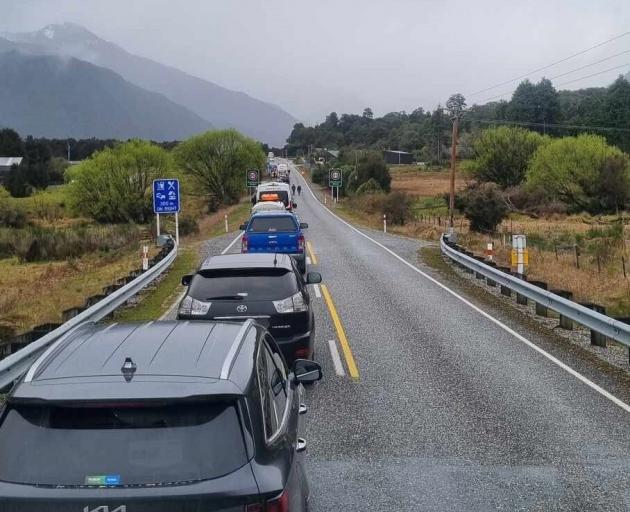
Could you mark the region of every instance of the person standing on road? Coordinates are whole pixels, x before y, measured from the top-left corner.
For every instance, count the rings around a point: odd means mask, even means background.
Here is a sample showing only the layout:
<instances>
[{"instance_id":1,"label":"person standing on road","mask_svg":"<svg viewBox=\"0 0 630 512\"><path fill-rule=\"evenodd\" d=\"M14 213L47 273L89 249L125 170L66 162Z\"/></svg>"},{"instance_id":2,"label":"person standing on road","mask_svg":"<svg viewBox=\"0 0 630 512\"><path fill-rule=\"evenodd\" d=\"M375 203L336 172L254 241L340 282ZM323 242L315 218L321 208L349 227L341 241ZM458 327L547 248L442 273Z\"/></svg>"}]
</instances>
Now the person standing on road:
<instances>
[{"instance_id":1,"label":"person standing on road","mask_svg":"<svg viewBox=\"0 0 630 512\"><path fill-rule=\"evenodd\" d=\"M296 187L294 183L291 187L292 191L292 194L295 195L296 189Z\"/></svg>"},{"instance_id":2,"label":"person standing on road","mask_svg":"<svg viewBox=\"0 0 630 512\"><path fill-rule=\"evenodd\" d=\"M301 194L301 185L298 185L297 188L298 196L302 195Z\"/></svg>"}]
</instances>

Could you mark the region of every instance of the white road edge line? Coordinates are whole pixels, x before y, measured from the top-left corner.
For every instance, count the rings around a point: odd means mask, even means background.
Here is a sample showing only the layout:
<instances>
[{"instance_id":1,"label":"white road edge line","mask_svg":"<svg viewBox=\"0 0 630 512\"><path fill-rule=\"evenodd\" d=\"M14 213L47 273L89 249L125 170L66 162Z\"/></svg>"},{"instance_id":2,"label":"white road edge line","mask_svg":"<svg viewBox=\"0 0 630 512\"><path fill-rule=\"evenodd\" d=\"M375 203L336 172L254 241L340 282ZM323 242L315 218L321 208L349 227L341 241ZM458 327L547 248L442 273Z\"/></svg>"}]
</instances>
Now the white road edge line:
<instances>
[{"instance_id":1,"label":"white road edge line","mask_svg":"<svg viewBox=\"0 0 630 512\"><path fill-rule=\"evenodd\" d=\"M339 352L338 351L335 340L330 339L332 340L328 340L328 343L335 371L338 376L345 376L345 371L342 364Z\"/></svg>"},{"instance_id":2,"label":"white road edge line","mask_svg":"<svg viewBox=\"0 0 630 512\"><path fill-rule=\"evenodd\" d=\"M311 258L307 256L306 257L306 263L307 265L311 265L312 264L311 262Z\"/></svg>"},{"instance_id":3,"label":"white road edge line","mask_svg":"<svg viewBox=\"0 0 630 512\"><path fill-rule=\"evenodd\" d=\"M319 206L340 222L344 224L357 233L381 248L410 268L447 292L498 326L531 348L536 351L561 368L630 414L630 406L570 367L529 340L506 325L449 288L407 261L396 253L339 217L323 205L316 197L306 179L302 177L311 195Z\"/></svg>"},{"instance_id":4,"label":"white road edge line","mask_svg":"<svg viewBox=\"0 0 630 512\"><path fill-rule=\"evenodd\" d=\"M184 290L178 297L174 302L168 309L159 319L161 321L166 319L173 311L179 304L186 294L186 290ZM241 237L243 233L239 233L239 235L220 253L223 255L227 253L232 247Z\"/></svg>"},{"instance_id":5,"label":"white road edge line","mask_svg":"<svg viewBox=\"0 0 630 512\"><path fill-rule=\"evenodd\" d=\"M316 298L321 298L322 296L319 284L314 284L313 287L313 289L315 293Z\"/></svg>"}]
</instances>

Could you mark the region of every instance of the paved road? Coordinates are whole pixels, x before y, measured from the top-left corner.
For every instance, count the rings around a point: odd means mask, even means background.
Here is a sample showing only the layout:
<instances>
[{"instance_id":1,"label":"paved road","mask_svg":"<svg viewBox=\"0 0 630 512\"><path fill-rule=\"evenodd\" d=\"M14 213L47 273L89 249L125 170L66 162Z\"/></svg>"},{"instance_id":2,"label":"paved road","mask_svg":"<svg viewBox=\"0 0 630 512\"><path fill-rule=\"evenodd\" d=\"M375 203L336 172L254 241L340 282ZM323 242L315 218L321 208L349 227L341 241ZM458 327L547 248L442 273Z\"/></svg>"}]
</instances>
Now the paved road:
<instances>
[{"instance_id":1,"label":"paved road","mask_svg":"<svg viewBox=\"0 0 630 512\"><path fill-rule=\"evenodd\" d=\"M630 414L487 318L328 213L309 193L302 193L297 211L302 221L309 222L308 236L319 263L311 268L321 272L340 317L359 372L358 380L350 379L339 340L322 299L316 299L318 311L317 353L327 378L308 392L310 411L308 415L309 470L313 488L312 511L342 511L605 510L630 510ZM423 268L414 255L420 243L391 236L369 234L402 257ZM538 332L507 318L503 320L523 336L545 349L550 343ZM335 340L347 375L337 376L327 340ZM598 373L585 362L571 360L590 377Z\"/></svg>"},{"instance_id":2,"label":"paved road","mask_svg":"<svg viewBox=\"0 0 630 512\"><path fill-rule=\"evenodd\" d=\"M416 257L420 242L365 230L361 231L400 256L401 260L333 216L307 190L305 181L293 169L292 178L304 187L296 213L309 225L308 236L316 261L310 269L320 271L344 331L340 336L320 288L313 292L317 321L316 359L324 366L325 379L307 391L309 410L307 417L308 465L312 488L311 511L403 511L572 510L630 510L630 413L510 333L510 328L628 403L628 390L614 376L603 374L593 363L564 352L537 329L490 306L482 306L493 318L488 318L410 266L431 273ZM208 242L208 253L221 252L234 236ZM359 376L352 378L351 366L341 341L344 333Z\"/></svg>"}]
</instances>

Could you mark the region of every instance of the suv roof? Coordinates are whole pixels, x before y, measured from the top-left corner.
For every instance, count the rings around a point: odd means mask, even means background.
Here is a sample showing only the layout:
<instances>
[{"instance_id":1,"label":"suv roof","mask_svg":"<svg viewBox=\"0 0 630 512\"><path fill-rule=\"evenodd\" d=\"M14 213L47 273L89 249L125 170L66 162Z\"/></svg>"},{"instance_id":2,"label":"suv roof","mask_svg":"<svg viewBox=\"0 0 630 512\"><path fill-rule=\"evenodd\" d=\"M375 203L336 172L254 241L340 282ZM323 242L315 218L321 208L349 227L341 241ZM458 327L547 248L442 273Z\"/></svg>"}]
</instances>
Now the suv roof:
<instances>
[{"instance_id":1,"label":"suv roof","mask_svg":"<svg viewBox=\"0 0 630 512\"><path fill-rule=\"evenodd\" d=\"M30 368L25 377L13 390L11 399L78 400L95 400L142 398L184 398L200 395L241 395L241 383L233 381L231 371L254 324L251 319L243 323L217 322L151 322L140 324L114 324L107 326L90 323L80 325L51 346ZM126 381L122 368L128 357L136 367L130 380Z\"/></svg>"},{"instance_id":2,"label":"suv roof","mask_svg":"<svg viewBox=\"0 0 630 512\"><path fill-rule=\"evenodd\" d=\"M244 268L242 269L261 268L283 268L288 270L292 270L292 261L289 255L282 253L240 253L236 254L227 254L208 257L202 264L199 270L210 270L233 269Z\"/></svg>"}]
</instances>

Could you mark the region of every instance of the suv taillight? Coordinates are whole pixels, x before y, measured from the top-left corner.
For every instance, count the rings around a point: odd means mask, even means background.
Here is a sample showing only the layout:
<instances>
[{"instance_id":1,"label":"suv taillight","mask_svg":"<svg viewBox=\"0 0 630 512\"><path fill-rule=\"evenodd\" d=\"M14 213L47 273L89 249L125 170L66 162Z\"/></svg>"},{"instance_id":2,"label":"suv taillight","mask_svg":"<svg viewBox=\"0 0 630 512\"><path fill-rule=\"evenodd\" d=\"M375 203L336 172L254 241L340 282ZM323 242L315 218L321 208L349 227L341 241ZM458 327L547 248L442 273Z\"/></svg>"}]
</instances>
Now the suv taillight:
<instances>
[{"instance_id":1,"label":"suv taillight","mask_svg":"<svg viewBox=\"0 0 630 512\"><path fill-rule=\"evenodd\" d=\"M305 244L305 240L303 235L300 235L298 238L298 253L302 253L304 252Z\"/></svg>"},{"instance_id":2,"label":"suv taillight","mask_svg":"<svg viewBox=\"0 0 630 512\"><path fill-rule=\"evenodd\" d=\"M251 504L246 506L245 512L289 512L289 503L288 494L285 490L281 495L271 500L267 501L265 505L257 504Z\"/></svg>"},{"instance_id":3,"label":"suv taillight","mask_svg":"<svg viewBox=\"0 0 630 512\"><path fill-rule=\"evenodd\" d=\"M243 253L247 253L248 251L248 239L246 235L244 234L242 237L242 245L241 252Z\"/></svg>"},{"instance_id":4,"label":"suv taillight","mask_svg":"<svg viewBox=\"0 0 630 512\"><path fill-rule=\"evenodd\" d=\"M289 512L289 503L288 494L285 490L281 495L267 502L265 512Z\"/></svg>"}]
</instances>

